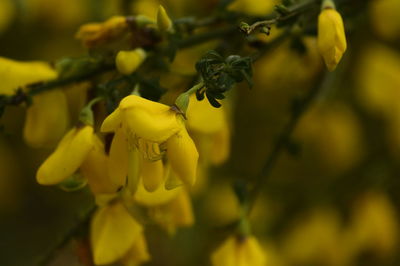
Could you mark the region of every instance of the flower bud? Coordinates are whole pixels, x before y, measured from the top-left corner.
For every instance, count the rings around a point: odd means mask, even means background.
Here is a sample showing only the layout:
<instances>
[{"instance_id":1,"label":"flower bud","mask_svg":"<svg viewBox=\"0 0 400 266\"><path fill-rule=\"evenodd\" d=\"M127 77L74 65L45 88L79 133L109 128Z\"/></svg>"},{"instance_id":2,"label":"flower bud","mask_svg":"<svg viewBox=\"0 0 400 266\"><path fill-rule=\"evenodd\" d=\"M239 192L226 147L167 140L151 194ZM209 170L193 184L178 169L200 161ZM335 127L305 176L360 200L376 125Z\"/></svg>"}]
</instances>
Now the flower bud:
<instances>
[{"instance_id":1,"label":"flower bud","mask_svg":"<svg viewBox=\"0 0 400 266\"><path fill-rule=\"evenodd\" d=\"M160 5L158 9L157 16L157 23L158 27L161 32L173 32L173 24L171 20L166 11L162 5Z\"/></svg>"},{"instance_id":2,"label":"flower bud","mask_svg":"<svg viewBox=\"0 0 400 266\"><path fill-rule=\"evenodd\" d=\"M119 72L125 75L129 75L131 74L142 64L146 57L146 53L143 49L139 48L136 49L131 51L119 51L116 57L116 66Z\"/></svg>"},{"instance_id":3,"label":"flower bud","mask_svg":"<svg viewBox=\"0 0 400 266\"><path fill-rule=\"evenodd\" d=\"M335 69L347 47L345 34L344 30L343 21L340 14L335 10L333 5L328 5L324 7L319 16L318 23L318 46L320 54L323 56L326 65L329 71L333 71Z\"/></svg>"}]
</instances>

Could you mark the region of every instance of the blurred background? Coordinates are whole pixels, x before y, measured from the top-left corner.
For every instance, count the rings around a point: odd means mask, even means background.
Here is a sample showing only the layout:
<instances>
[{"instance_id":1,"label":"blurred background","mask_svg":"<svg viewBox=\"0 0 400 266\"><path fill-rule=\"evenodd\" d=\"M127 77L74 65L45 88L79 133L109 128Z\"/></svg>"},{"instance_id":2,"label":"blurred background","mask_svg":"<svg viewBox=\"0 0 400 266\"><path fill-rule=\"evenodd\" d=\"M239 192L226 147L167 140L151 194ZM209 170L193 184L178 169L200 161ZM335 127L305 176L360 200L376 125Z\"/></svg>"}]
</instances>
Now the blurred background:
<instances>
[{"instance_id":1,"label":"blurred background","mask_svg":"<svg viewBox=\"0 0 400 266\"><path fill-rule=\"evenodd\" d=\"M348 50L334 73L326 74L313 34L301 35L295 40L301 42L301 50L289 39L267 53L253 65L255 86L250 90L245 85L237 87L226 101L231 134L229 159L222 165L208 169L205 175L207 180L193 197L196 222L192 228L179 229L173 238L156 226L145 228L152 260L147 265L209 265L209 255L226 234L225 227L237 219L239 204L231 185L238 179L250 180L257 175L289 118L293 104L324 76L323 86L312 105L301 118L287 147L280 157L267 181L251 215L252 230L264 247L270 266L297 265L400 265L399 239L400 169L400 0L372 0L367 1L341 1L338 10L342 13L348 33ZM36 184L35 171L52 149L34 149L25 144L22 135L25 117L25 107L8 107L1 119L0 146L0 265L84 265L78 255L82 241L73 240L61 245L63 238L93 204L93 198L87 190L70 193L65 192L56 187L44 187ZM187 16L206 17L216 8L218 1L150 0L0 0L0 56L18 60L37 60L53 62L62 57L83 55L87 52L74 37L79 26L85 23L104 20L113 15L145 14L154 19L159 3L165 6L172 18ZM176 77L171 74L161 79L164 87L180 90L187 88L188 80L185 76L195 74L194 63L209 49L214 48L215 42L180 51L173 64ZM237 0L228 8L255 15L269 14L277 1L257 0ZM248 45L237 51L244 56L256 49ZM84 239L86 232L77 230L78 239ZM257 36L262 42L270 42L265 36ZM356 13L351 9L361 3ZM229 52L237 47L226 47ZM245 38L238 32L238 38Z\"/></svg>"}]
</instances>

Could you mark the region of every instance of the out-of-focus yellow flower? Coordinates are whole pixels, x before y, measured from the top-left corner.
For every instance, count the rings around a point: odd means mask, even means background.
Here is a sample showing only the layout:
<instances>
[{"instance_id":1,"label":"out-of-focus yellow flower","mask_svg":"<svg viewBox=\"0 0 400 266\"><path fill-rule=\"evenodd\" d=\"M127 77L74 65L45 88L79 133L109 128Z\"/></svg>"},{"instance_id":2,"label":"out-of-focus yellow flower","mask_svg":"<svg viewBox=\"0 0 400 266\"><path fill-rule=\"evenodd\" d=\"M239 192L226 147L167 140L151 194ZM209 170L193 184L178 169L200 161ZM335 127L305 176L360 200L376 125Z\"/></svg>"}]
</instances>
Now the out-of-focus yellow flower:
<instances>
[{"instance_id":1,"label":"out-of-focus yellow flower","mask_svg":"<svg viewBox=\"0 0 400 266\"><path fill-rule=\"evenodd\" d=\"M142 64L146 57L146 53L143 49L139 48L129 51L119 51L116 57L116 66L119 72L125 75L129 75L131 74Z\"/></svg>"},{"instance_id":2,"label":"out-of-focus yellow flower","mask_svg":"<svg viewBox=\"0 0 400 266\"><path fill-rule=\"evenodd\" d=\"M75 37L78 39L80 39L85 46L91 48L120 38L127 32L128 26L127 22L125 17L121 16L114 16L102 23L92 23L86 24L80 27Z\"/></svg>"},{"instance_id":3,"label":"out-of-focus yellow flower","mask_svg":"<svg viewBox=\"0 0 400 266\"><path fill-rule=\"evenodd\" d=\"M397 111L399 105L397 100L400 96L400 75L398 75L400 68L400 54L395 51L380 44L372 43L373 44L368 44L360 54L362 56L358 64L358 71L356 72L357 90L357 95L361 104L365 106L370 111L378 114L382 114L388 118L395 112Z\"/></svg>"},{"instance_id":4,"label":"out-of-focus yellow flower","mask_svg":"<svg viewBox=\"0 0 400 266\"><path fill-rule=\"evenodd\" d=\"M140 167L146 168L146 164L159 161L159 165L165 151L168 161L172 169L185 184L193 184L195 179L198 155L195 145L187 133L182 116L167 106L156 102L150 101L135 95L130 95L123 99L117 109L104 120L101 129L104 132L117 132L119 128L123 128L121 138L126 138L128 145L128 153L132 155L137 151L140 153L142 162ZM150 188L145 185L150 180L142 180L147 190L155 190L161 182L163 178L158 178L157 184L152 184ZM150 165L147 169L151 169Z\"/></svg>"},{"instance_id":5,"label":"out-of-focus yellow flower","mask_svg":"<svg viewBox=\"0 0 400 266\"><path fill-rule=\"evenodd\" d=\"M352 111L348 107L338 104L330 104L328 108L324 108L321 106L316 106L307 112L301 120L299 126L296 130L296 134L301 140L306 142L304 153L305 159L309 155L310 157L304 162L311 162L314 166L316 159L323 163L322 166L327 168L334 173L339 173L347 170L359 162L363 155L362 133L358 119Z\"/></svg>"},{"instance_id":6,"label":"out-of-focus yellow flower","mask_svg":"<svg viewBox=\"0 0 400 266\"><path fill-rule=\"evenodd\" d=\"M395 208L386 195L381 192L368 192L360 199L354 207L352 215L351 224L349 229L349 241L351 241L353 250L357 251L360 253L367 250L372 251L379 255L384 256L393 254L398 246L399 238L399 226L396 208Z\"/></svg>"},{"instance_id":7,"label":"out-of-focus yellow flower","mask_svg":"<svg viewBox=\"0 0 400 266\"><path fill-rule=\"evenodd\" d=\"M26 118L24 128L24 139L30 146L38 148L39 147L52 147L61 139L67 128L69 123L69 116L67 103L65 95L60 89L55 89L38 94L33 97L33 103L27 110Z\"/></svg>"},{"instance_id":8,"label":"out-of-focus yellow flower","mask_svg":"<svg viewBox=\"0 0 400 266\"><path fill-rule=\"evenodd\" d=\"M36 61L30 61L24 62L20 61L16 61L2 57L0 57L0 76L2 77L2 81L0 85L0 94L12 95L17 88L22 87L29 84L34 83L41 81L46 81L51 80L57 78L57 72L53 69L52 69L48 63Z\"/></svg>"},{"instance_id":9,"label":"out-of-focus yellow flower","mask_svg":"<svg viewBox=\"0 0 400 266\"><path fill-rule=\"evenodd\" d=\"M15 16L16 11L16 7L14 1L10 0L0 0L0 33L1 33L6 30L11 23Z\"/></svg>"},{"instance_id":10,"label":"out-of-focus yellow flower","mask_svg":"<svg viewBox=\"0 0 400 266\"><path fill-rule=\"evenodd\" d=\"M150 256L147 249L147 245L146 240L143 234L140 234L139 239L135 241L132 247L124 257L121 261L124 266L136 266L149 261L150 260Z\"/></svg>"},{"instance_id":11,"label":"out-of-focus yellow flower","mask_svg":"<svg viewBox=\"0 0 400 266\"><path fill-rule=\"evenodd\" d=\"M178 227L188 227L194 225L194 217L191 202L189 195L186 190L182 189L178 191L173 199L162 205L151 207L149 209L149 214L152 219L169 233L173 235Z\"/></svg>"},{"instance_id":12,"label":"out-of-focus yellow flower","mask_svg":"<svg viewBox=\"0 0 400 266\"><path fill-rule=\"evenodd\" d=\"M331 265L345 265L343 263L341 239L340 217L336 211L328 209L323 209L317 210L297 222L291 230L286 235L282 243L282 256L292 265L308 265L312 264Z\"/></svg>"},{"instance_id":13,"label":"out-of-focus yellow flower","mask_svg":"<svg viewBox=\"0 0 400 266\"><path fill-rule=\"evenodd\" d=\"M121 202L114 202L99 209L94 215L91 222L90 233L90 240L92 248L94 263L98 265L110 264L124 258L130 251L134 251L139 260L144 260L143 252L146 252L145 247L144 239L142 235L143 228L129 213L125 207ZM141 244L140 241L144 241Z\"/></svg>"},{"instance_id":14,"label":"out-of-focus yellow flower","mask_svg":"<svg viewBox=\"0 0 400 266\"><path fill-rule=\"evenodd\" d=\"M264 252L257 239L253 236L248 236L243 238L235 236L231 236L222 243L223 244L212 253L211 259L213 266L265 266L267 262Z\"/></svg>"},{"instance_id":15,"label":"out-of-focus yellow flower","mask_svg":"<svg viewBox=\"0 0 400 266\"><path fill-rule=\"evenodd\" d=\"M75 173L82 164L93 147L93 126L82 126L84 127L71 129L62 139L59 143L56 149L42 164L37 171L36 178L39 184L46 185L53 185L59 183Z\"/></svg>"},{"instance_id":16,"label":"out-of-focus yellow flower","mask_svg":"<svg viewBox=\"0 0 400 266\"><path fill-rule=\"evenodd\" d=\"M168 15L166 11L162 5L159 5L159 7L157 13L157 21L158 29L162 32L172 32L173 30L173 25L172 21Z\"/></svg>"},{"instance_id":17,"label":"out-of-focus yellow flower","mask_svg":"<svg viewBox=\"0 0 400 266\"><path fill-rule=\"evenodd\" d=\"M230 149L230 133L226 111L224 107L216 108L212 107L206 100L198 101L195 95L191 95L189 105L187 111L187 126L191 133L192 132L198 137L199 141L198 146L200 154L206 158L204 159L209 159L212 164L218 165L226 161L229 155ZM207 144L208 141L210 145Z\"/></svg>"},{"instance_id":18,"label":"out-of-focus yellow flower","mask_svg":"<svg viewBox=\"0 0 400 266\"><path fill-rule=\"evenodd\" d=\"M278 47L255 62L254 71L254 85L262 90L279 90L280 95L282 95L282 91L278 88L294 88L298 92L299 88L312 86L310 82L319 72L322 67L322 63L319 56L317 46L315 39L309 38L303 38L302 41L306 48L307 49L305 54L301 54L291 48L290 47L290 42L285 42ZM265 105L265 97L254 97L252 105L253 104ZM270 92L267 97L271 97ZM307 64L307 68L303 67ZM275 102L277 97L274 97Z\"/></svg>"},{"instance_id":19,"label":"out-of-focus yellow flower","mask_svg":"<svg viewBox=\"0 0 400 266\"><path fill-rule=\"evenodd\" d=\"M260 16L264 16L267 15L273 11L273 7L281 1L277 0L266 0L268 1L260 0L237 0L228 6L228 10L240 12L250 15Z\"/></svg>"},{"instance_id":20,"label":"out-of-focus yellow flower","mask_svg":"<svg viewBox=\"0 0 400 266\"><path fill-rule=\"evenodd\" d=\"M342 56L346 50L347 46L345 32L343 22L341 15L337 12L334 6L328 6L323 8L319 16L318 21L318 46L320 53L324 59L326 65L329 71L333 71L341 60Z\"/></svg>"},{"instance_id":21,"label":"out-of-focus yellow flower","mask_svg":"<svg viewBox=\"0 0 400 266\"><path fill-rule=\"evenodd\" d=\"M399 18L400 10L400 2L396 0L378 0L369 2L369 11L371 15L372 22L371 25L375 30L378 34L387 39L392 40L398 38L400 35L400 16Z\"/></svg>"}]
</instances>

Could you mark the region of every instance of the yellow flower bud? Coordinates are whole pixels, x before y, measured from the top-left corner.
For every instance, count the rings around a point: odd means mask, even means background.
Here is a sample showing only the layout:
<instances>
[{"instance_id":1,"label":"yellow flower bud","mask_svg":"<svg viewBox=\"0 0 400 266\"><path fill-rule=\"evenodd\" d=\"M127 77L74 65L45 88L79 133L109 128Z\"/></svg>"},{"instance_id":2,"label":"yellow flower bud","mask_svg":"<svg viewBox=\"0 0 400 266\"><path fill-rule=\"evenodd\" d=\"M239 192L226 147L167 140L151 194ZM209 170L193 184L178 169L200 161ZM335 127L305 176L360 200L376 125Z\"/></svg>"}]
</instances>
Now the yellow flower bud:
<instances>
[{"instance_id":1,"label":"yellow flower bud","mask_svg":"<svg viewBox=\"0 0 400 266\"><path fill-rule=\"evenodd\" d=\"M166 11L162 5L160 5L158 9L157 16L157 23L158 27L161 32L172 32L173 30L173 24L171 20Z\"/></svg>"},{"instance_id":2,"label":"yellow flower bud","mask_svg":"<svg viewBox=\"0 0 400 266\"><path fill-rule=\"evenodd\" d=\"M146 57L146 53L143 49L139 48L136 49L131 51L119 51L116 57L116 66L119 72L125 75L129 75L136 71L138 67L142 64Z\"/></svg>"},{"instance_id":3,"label":"yellow flower bud","mask_svg":"<svg viewBox=\"0 0 400 266\"><path fill-rule=\"evenodd\" d=\"M82 164L93 147L93 127L89 126L83 126L85 127L71 129L63 138L58 145L56 149L43 163L39 168L37 172L36 178L39 184L46 185L53 185L62 181L75 173Z\"/></svg>"},{"instance_id":4,"label":"yellow flower bud","mask_svg":"<svg viewBox=\"0 0 400 266\"><path fill-rule=\"evenodd\" d=\"M69 115L65 93L58 89L53 90L47 91L33 97L33 103L27 110L26 118L23 132L25 141L32 147L54 147L62 137L66 130L69 122Z\"/></svg>"},{"instance_id":5,"label":"yellow flower bud","mask_svg":"<svg viewBox=\"0 0 400 266\"><path fill-rule=\"evenodd\" d=\"M266 266L266 260L264 252L262 248L255 237L251 236L241 239L235 236L230 236L211 256L212 265L215 266Z\"/></svg>"},{"instance_id":6,"label":"yellow flower bud","mask_svg":"<svg viewBox=\"0 0 400 266\"><path fill-rule=\"evenodd\" d=\"M333 71L341 59L343 54L346 50L347 46L346 39L343 22L341 15L333 8L324 8L321 12L318 19L318 45L319 51L322 56L329 71Z\"/></svg>"},{"instance_id":7,"label":"yellow flower bud","mask_svg":"<svg viewBox=\"0 0 400 266\"><path fill-rule=\"evenodd\" d=\"M142 226L131 216L121 202L116 202L101 208L94 214L91 224L90 233L90 239L92 248L94 263L97 265L109 264L123 258L124 255L134 246L135 242L140 240L141 234L143 230Z\"/></svg>"}]
</instances>

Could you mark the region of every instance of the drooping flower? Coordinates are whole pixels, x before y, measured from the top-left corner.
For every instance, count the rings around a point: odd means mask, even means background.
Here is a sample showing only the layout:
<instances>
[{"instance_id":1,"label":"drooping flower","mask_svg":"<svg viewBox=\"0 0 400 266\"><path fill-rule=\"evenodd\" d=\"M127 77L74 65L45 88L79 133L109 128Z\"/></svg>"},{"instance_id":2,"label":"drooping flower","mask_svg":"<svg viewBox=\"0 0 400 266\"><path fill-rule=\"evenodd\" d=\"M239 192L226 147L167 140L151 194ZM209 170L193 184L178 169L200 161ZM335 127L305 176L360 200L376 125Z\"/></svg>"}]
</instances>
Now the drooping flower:
<instances>
[{"instance_id":1,"label":"drooping flower","mask_svg":"<svg viewBox=\"0 0 400 266\"><path fill-rule=\"evenodd\" d=\"M218 247L216 251L214 251L211 257L212 265L215 266L266 266L266 261L265 254L257 240L254 236L247 236L242 238L235 236L230 236L224 241L220 247Z\"/></svg>"},{"instance_id":2,"label":"drooping flower","mask_svg":"<svg viewBox=\"0 0 400 266\"><path fill-rule=\"evenodd\" d=\"M171 20L166 11L162 5L159 5L159 7L157 13L157 23L158 27L161 32L172 32L173 30L173 24Z\"/></svg>"},{"instance_id":3,"label":"drooping flower","mask_svg":"<svg viewBox=\"0 0 400 266\"><path fill-rule=\"evenodd\" d=\"M53 153L44 161L37 171L36 178L39 184L46 185L52 185L57 184L74 174L82 164L93 147L93 127L87 125L79 128L74 127L64 136Z\"/></svg>"},{"instance_id":4,"label":"drooping flower","mask_svg":"<svg viewBox=\"0 0 400 266\"><path fill-rule=\"evenodd\" d=\"M318 46L320 53L324 59L326 65L329 71L333 71L341 60L342 56L346 50L347 46L345 32L342 18L339 12L337 12L332 1L324 1L323 8L318 19ZM329 3L325 5L325 3Z\"/></svg>"},{"instance_id":5,"label":"drooping flower","mask_svg":"<svg viewBox=\"0 0 400 266\"><path fill-rule=\"evenodd\" d=\"M90 230L90 240L92 248L94 263L97 265L101 265L113 263L119 260L123 260L139 262L143 262L149 259L147 252L146 244L143 235L143 228L129 213L125 206L119 201L115 202L112 202L98 209L92 218Z\"/></svg>"},{"instance_id":6,"label":"drooping flower","mask_svg":"<svg viewBox=\"0 0 400 266\"><path fill-rule=\"evenodd\" d=\"M107 132L116 132L111 146L110 161L114 162L114 168L121 167L119 173L122 175L128 174L128 180L137 185L140 176L142 176L144 186L147 190L152 191L156 190L163 180L163 175L162 171L163 165L161 160L165 154L172 169L183 183L188 184L193 184L195 179L198 155L196 148L192 140L187 133L182 116L171 108L171 107L133 95L124 98L117 109L104 120L100 131ZM123 161L125 165L121 165L121 162L114 158L124 156ZM112 151L121 150L120 154ZM129 145L124 147L124 142ZM140 168L134 167L135 163Z\"/></svg>"}]
</instances>

